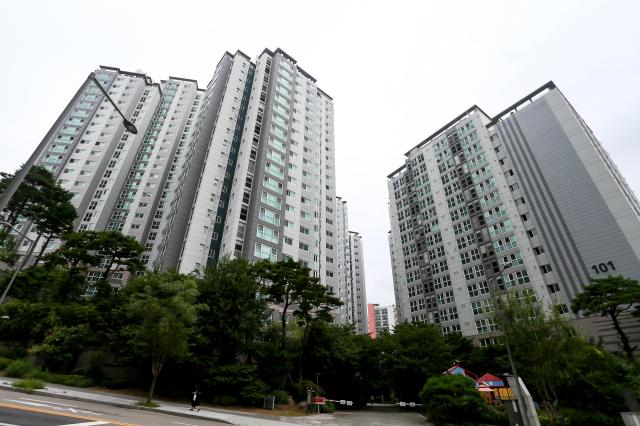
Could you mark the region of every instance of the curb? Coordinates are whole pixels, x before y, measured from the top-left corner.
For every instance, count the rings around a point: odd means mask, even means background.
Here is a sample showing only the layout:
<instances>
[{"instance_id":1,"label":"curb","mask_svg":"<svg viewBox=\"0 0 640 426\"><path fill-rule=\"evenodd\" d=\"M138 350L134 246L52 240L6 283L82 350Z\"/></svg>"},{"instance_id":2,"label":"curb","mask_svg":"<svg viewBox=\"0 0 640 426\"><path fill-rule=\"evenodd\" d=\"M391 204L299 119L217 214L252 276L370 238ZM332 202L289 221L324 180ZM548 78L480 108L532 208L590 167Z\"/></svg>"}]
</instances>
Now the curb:
<instances>
[{"instance_id":1,"label":"curb","mask_svg":"<svg viewBox=\"0 0 640 426\"><path fill-rule=\"evenodd\" d=\"M0 389L25 394L57 398L82 402L92 403L111 406L119 408L135 409L136 410L153 412L187 418L202 420L208 420L221 422L227 424L235 424L227 420L208 417L187 413L179 413L159 407L155 408L146 407L116 402L99 400L65 394L54 394L41 390L35 389L32 391L28 391L8 385L0 384Z\"/></svg>"}]
</instances>

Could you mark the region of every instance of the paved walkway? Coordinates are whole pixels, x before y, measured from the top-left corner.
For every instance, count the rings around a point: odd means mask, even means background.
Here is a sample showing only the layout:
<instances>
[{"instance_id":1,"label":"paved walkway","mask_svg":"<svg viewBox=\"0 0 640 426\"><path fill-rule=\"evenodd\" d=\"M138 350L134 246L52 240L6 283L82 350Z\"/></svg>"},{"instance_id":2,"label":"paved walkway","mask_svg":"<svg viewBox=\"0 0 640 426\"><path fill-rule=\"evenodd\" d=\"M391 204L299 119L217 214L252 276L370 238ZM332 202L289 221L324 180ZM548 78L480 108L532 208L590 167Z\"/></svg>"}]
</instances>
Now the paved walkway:
<instances>
[{"instance_id":1,"label":"paved walkway","mask_svg":"<svg viewBox=\"0 0 640 426\"><path fill-rule=\"evenodd\" d=\"M104 404L122 408L145 410L196 419L207 419L219 421L241 426L299 425L300 418L273 417L231 410L205 407L198 412L191 411L187 404L178 405L158 400L154 401L160 405L156 408L147 408L136 405L140 400L132 397L117 395L104 392L47 383L45 389L34 390L31 394L35 395L55 397L84 402ZM0 389L22 392L17 388L12 387L12 383L20 379L0 377Z\"/></svg>"}]
</instances>

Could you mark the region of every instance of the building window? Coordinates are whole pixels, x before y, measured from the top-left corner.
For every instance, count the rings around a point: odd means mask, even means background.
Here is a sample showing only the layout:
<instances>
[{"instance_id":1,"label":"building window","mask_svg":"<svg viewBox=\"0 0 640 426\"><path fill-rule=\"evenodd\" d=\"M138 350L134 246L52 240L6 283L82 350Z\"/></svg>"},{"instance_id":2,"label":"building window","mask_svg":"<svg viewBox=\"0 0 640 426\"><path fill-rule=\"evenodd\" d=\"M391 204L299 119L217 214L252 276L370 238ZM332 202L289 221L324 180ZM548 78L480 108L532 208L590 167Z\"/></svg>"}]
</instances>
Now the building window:
<instances>
[{"instance_id":1,"label":"building window","mask_svg":"<svg viewBox=\"0 0 640 426\"><path fill-rule=\"evenodd\" d=\"M552 294L560 291L560 287L558 283L547 284L547 289L550 294Z\"/></svg>"}]
</instances>

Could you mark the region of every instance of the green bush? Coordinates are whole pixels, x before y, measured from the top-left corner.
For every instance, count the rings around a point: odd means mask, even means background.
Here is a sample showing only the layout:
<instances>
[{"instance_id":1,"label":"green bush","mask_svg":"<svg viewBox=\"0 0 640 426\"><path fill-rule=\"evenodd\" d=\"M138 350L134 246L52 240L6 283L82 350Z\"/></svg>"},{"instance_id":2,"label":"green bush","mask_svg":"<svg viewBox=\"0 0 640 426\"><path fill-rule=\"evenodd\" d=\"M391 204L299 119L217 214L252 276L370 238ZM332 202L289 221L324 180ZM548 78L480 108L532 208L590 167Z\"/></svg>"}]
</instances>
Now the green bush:
<instances>
[{"instance_id":1,"label":"green bush","mask_svg":"<svg viewBox=\"0 0 640 426\"><path fill-rule=\"evenodd\" d=\"M460 424L470 423L474 424L483 423L488 414L488 407L476 389L473 380L461 375L446 375L442 376L436 376L429 379L420 393L420 397L426 409L429 420L437 425L449 423Z\"/></svg>"},{"instance_id":2,"label":"green bush","mask_svg":"<svg viewBox=\"0 0 640 426\"><path fill-rule=\"evenodd\" d=\"M88 377L80 375L72 374L68 375L55 373L51 373L46 371L35 371L30 374L31 377L42 380L46 382L65 385L75 387L90 387L94 385L94 382Z\"/></svg>"},{"instance_id":3,"label":"green bush","mask_svg":"<svg viewBox=\"0 0 640 426\"><path fill-rule=\"evenodd\" d=\"M76 361L79 355L91 337L91 331L87 323L68 327L60 326L54 327L41 343L30 347L28 352L37 357L42 361L47 369L60 372L69 372Z\"/></svg>"},{"instance_id":4,"label":"green bush","mask_svg":"<svg viewBox=\"0 0 640 426\"><path fill-rule=\"evenodd\" d=\"M14 361L12 360L4 357L0 357L0 370L4 370Z\"/></svg>"},{"instance_id":5,"label":"green bush","mask_svg":"<svg viewBox=\"0 0 640 426\"><path fill-rule=\"evenodd\" d=\"M44 389L44 385L40 380L34 379L26 379L24 380L17 381L12 384L13 388L14 387L23 389L30 393L32 391L35 389Z\"/></svg>"},{"instance_id":6,"label":"green bush","mask_svg":"<svg viewBox=\"0 0 640 426\"><path fill-rule=\"evenodd\" d=\"M284 405L288 405L289 396L287 392L285 391L280 390L276 390L274 393L275 399L276 404Z\"/></svg>"},{"instance_id":7,"label":"green bush","mask_svg":"<svg viewBox=\"0 0 640 426\"><path fill-rule=\"evenodd\" d=\"M314 381L308 380L304 380L293 384L291 388L293 397L296 402L306 401L307 393L307 388L311 388L315 397L316 393L316 385ZM318 390L320 395L325 394L321 386Z\"/></svg>"},{"instance_id":8,"label":"green bush","mask_svg":"<svg viewBox=\"0 0 640 426\"><path fill-rule=\"evenodd\" d=\"M4 373L6 376L18 378L26 378L32 374L35 370L26 360L18 359L13 361L5 368Z\"/></svg>"},{"instance_id":9,"label":"green bush","mask_svg":"<svg viewBox=\"0 0 640 426\"><path fill-rule=\"evenodd\" d=\"M334 403L329 401L326 401L324 405L323 407L322 405L322 411L325 413L331 413L335 412L336 408Z\"/></svg>"},{"instance_id":10,"label":"green bush","mask_svg":"<svg viewBox=\"0 0 640 426\"><path fill-rule=\"evenodd\" d=\"M558 417L557 426L581 426L585 425L594 426L623 426L623 420L618 416L614 417L601 413L593 411L580 410L571 408L561 408ZM541 426L550 426L551 424L547 415L545 412L541 412L539 418L540 416Z\"/></svg>"}]
</instances>

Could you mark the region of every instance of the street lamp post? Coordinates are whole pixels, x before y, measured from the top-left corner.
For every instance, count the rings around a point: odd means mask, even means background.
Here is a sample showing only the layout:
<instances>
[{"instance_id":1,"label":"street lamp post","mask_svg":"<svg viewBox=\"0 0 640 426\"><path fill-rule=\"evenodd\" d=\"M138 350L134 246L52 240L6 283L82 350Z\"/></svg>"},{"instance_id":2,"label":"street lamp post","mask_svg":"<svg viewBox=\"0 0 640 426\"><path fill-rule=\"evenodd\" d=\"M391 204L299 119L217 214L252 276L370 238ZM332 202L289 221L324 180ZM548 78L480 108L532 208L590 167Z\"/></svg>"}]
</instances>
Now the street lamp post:
<instances>
[{"instance_id":1,"label":"street lamp post","mask_svg":"<svg viewBox=\"0 0 640 426\"><path fill-rule=\"evenodd\" d=\"M501 326L498 319L498 325L502 328L504 345L506 347L508 359L517 388L517 401L521 408L524 426L529 426L530 423L527 414L527 408L526 403L523 399L522 394L522 390L520 386L520 381L515 362L514 361L512 355L508 337L504 327ZM497 314L498 303L495 286L497 279L504 271L512 266L512 263L507 263L498 271L498 275L489 280L489 289L495 313Z\"/></svg>"},{"instance_id":2,"label":"street lamp post","mask_svg":"<svg viewBox=\"0 0 640 426\"><path fill-rule=\"evenodd\" d=\"M12 179L5 191L0 196L0 213L6 209L13 196L28 174L31 169L44 152L49 142L49 137L45 137L33 153ZM125 129L133 134L137 134L137 129L133 123L124 117L124 115L102 86L95 77L95 73L93 72L87 77L86 84L95 84L122 118Z\"/></svg>"},{"instance_id":3,"label":"street lamp post","mask_svg":"<svg viewBox=\"0 0 640 426\"><path fill-rule=\"evenodd\" d=\"M35 248L36 244L38 240L33 240L26 235L21 232L17 230L8 222L4 221L0 221L0 225L8 226L12 230L31 242L31 244L28 251L14 272L10 280L6 286L0 298L0 305L3 304L10 289L15 280L28 261L32 254Z\"/></svg>"}]
</instances>

